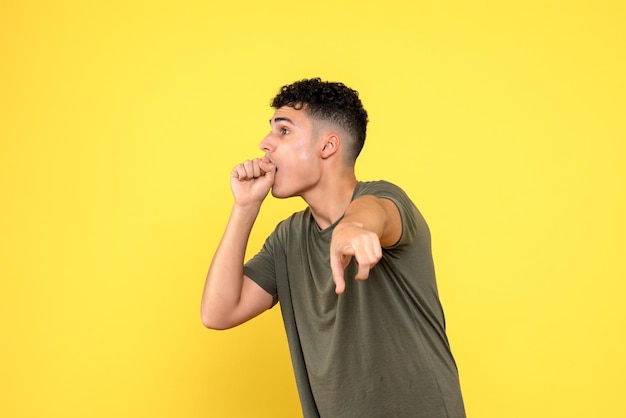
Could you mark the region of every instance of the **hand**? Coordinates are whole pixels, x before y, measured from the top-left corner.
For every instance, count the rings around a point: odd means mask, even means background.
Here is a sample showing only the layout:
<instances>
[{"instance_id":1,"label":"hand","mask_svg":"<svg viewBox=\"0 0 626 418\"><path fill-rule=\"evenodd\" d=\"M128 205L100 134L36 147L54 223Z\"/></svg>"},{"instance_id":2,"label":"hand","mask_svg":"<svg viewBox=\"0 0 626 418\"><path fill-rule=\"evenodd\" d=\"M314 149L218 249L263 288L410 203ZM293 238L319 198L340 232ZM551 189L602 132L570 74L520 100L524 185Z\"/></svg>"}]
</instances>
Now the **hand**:
<instances>
[{"instance_id":1,"label":"hand","mask_svg":"<svg viewBox=\"0 0 626 418\"><path fill-rule=\"evenodd\" d=\"M344 270L349 263L351 258L355 257L358 269L355 279L359 281L366 280L369 276L369 272L378 262L382 257L382 250L379 238L377 234L371 231L364 229L362 224L354 222L340 222L335 228L332 235L330 249L330 260L332 275L336 287L335 292L340 295L345 289Z\"/></svg>"},{"instance_id":2,"label":"hand","mask_svg":"<svg viewBox=\"0 0 626 418\"><path fill-rule=\"evenodd\" d=\"M267 195L273 184L276 170L276 166L266 157L261 158L263 159L256 158L252 160L247 160L237 165L231 172L231 187L235 200L236 204L243 206L254 204L260 205Z\"/></svg>"}]
</instances>

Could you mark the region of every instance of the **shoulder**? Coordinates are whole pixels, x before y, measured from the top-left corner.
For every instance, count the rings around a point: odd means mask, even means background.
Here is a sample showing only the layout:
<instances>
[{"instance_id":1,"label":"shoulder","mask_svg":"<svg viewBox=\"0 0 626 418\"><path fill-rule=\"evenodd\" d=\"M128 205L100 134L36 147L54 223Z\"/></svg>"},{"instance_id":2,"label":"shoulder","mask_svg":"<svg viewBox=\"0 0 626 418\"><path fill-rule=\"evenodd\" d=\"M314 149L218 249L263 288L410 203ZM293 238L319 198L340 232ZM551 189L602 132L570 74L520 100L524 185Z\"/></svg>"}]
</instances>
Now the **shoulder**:
<instances>
[{"instance_id":1,"label":"shoulder","mask_svg":"<svg viewBox=\"0 0 626 418\"><path fill-rule=\"evenodd\" d=\"M384 180L378 180L376 181L359 182L355 191L354 198L366 195L373 195L377 197L394 199L395 198L409 199L407 195L402 188L395 184Z\"/></svg>"},{"instance_id":2,"label":"shoulder","mask_svg":"<svg viewBox=\"0 0 626 418\"><path fill-rule=\"evenodd\" d=\"M428 225L413 201L401 187L388 181L382 180L377 181L361 182L360 181L355 192L355 198L364 195L372 195L378 198L387 199L393 202L397 208L399 213L402 225L402 232L400 241L395 246L406 244L413 241L417 235L426 237L429 236Z\"/></svg>"},{"instance_id":3,"label":"shoulder","mask_svg":"<svg viewBox=\"0 0 626 418\"><path fill-rule=\"evenodd\" d=\"M276 236L280 241L285 241L294 234L299 233L309 226L312 218L309 207L301 211L293 213L292 215L278 223L272 235Z\"/></svg>"}]
</instances>

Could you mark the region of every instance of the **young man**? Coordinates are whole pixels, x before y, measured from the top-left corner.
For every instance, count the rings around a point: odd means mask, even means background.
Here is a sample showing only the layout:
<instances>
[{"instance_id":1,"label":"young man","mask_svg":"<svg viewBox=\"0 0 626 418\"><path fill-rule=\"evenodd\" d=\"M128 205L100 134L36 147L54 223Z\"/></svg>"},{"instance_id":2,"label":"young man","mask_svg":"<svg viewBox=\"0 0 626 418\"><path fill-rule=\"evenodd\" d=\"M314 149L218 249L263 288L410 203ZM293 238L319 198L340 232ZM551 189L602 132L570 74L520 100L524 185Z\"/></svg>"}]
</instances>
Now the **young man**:
<instances>
[{"instance_id":1,"label":"young man","mask_svg":"<svg viewBox=\"0 0 626 418\"><path fill-rule=\"evenodd\" d=\"M230 175L234 203L226 229L210 266L202 299L202 319L205 326L214 329L224 329L236 326L280 303L304 417L415 417L432 418L465 416L457 370L446 336L444 316L438 297L427 224L406 194L396 186L385 181L361 182L355 178L354 164L364 144L368 119L357 92L342 84L310 79L284 86L272 102L275 113L270 121L271 132L259 143L265 157L248 160L236 166ZM248 238L263 201L270 190L276 198L300 196L309 207L281 222L267 239L261 251L244 265L244 256Z\"/></svg>"}]
</instances>

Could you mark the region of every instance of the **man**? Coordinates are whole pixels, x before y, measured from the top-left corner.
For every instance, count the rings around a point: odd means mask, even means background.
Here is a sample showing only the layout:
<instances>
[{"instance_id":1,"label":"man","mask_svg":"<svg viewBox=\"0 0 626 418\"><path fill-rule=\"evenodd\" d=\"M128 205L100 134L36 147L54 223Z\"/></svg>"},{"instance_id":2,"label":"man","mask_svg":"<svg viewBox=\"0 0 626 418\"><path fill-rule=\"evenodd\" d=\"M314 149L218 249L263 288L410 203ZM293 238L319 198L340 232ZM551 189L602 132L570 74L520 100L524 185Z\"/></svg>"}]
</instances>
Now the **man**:
<instances>
[{"instance_id":1,"label":"man","mask_svg":"<svg viewBox=\"0 0 626 418\"><path fill-rule=\"evenodd\" d=\"M444 317L438 296L431 253L429 228L415 206L400 188L387 182L361 182L356 179L354 165L364 143L368 118L356 91L342 84L310 79L284 86L272 102L275 113L270 121L271 132L259 143L265 157L248 160L236 166L230 175L234 204L224 234L210 266L202 298L202 319L205 326L214 330L235 327L280 302L304 417L465 417L456 366L447 341ZM309 207L281 222L267 239L261 251L244 265L244 256L248 238L263 201L270 190L276 198L300 196Z\"/></svg>"}]
</instances>

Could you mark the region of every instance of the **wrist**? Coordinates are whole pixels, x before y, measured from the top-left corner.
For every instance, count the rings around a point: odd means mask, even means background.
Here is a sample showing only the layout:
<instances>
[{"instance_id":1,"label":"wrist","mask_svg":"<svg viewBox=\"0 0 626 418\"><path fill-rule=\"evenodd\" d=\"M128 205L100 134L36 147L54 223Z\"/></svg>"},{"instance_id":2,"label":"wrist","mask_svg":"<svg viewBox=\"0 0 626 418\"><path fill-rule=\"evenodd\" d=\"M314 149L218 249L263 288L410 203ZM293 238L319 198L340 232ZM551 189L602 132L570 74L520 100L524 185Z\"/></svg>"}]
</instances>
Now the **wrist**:
<instances>
[{"instance_id":1,"label":"wrist","mask_svg":"<svg viewBox=\"0 0 626 418\"><path fill-rule=\"evenodd\" d=\"M337 225L338 227L340 226L345 228L346 227L354 227L363 229L364 228L364 224L363 223L356 220L353 220L349 218L344 217Z\"/></svg>"},{"instance_id":2,"label":"wrist","mask_svg":"<svg viewBox=\"0 0 626 418\"><path fill-rule=\"evenodd\" d=\"M261 202L239 201L235 201L233 205L233 211L247 212L251 212L258 213L262 204L262 200Z\"/></svg>"}]
</instances>

